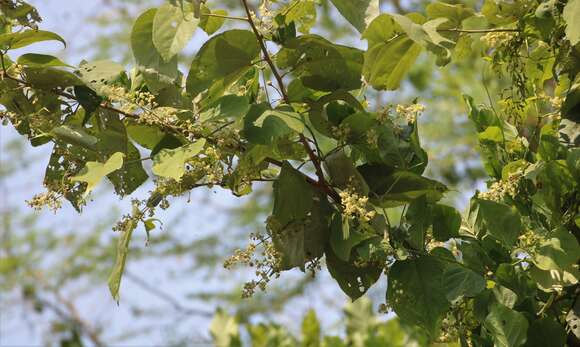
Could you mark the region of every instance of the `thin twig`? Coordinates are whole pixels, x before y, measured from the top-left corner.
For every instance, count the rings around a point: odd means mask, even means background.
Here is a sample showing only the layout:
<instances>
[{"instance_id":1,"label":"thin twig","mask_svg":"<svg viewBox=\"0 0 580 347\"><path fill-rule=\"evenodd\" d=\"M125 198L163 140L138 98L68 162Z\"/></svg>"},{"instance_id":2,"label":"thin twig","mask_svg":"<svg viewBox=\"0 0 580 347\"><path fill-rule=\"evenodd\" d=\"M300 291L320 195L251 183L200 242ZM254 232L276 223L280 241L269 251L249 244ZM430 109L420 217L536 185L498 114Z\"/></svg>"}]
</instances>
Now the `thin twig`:
<instances>
[{"instance_id":1,"label":"thin twig","mask_svg":"<svg viewBox=\"0 0 580 347\"><path fill-rule=\"evenodd\" d=\"M165 292L150 284L141 278L130 272L126 270L124 276L143 289L159 298L168 303L177 311L183 314L187 315L191 315L207 317L213 317L213 312L190 308L182 306L179 301L174 298Z\"/></svg>"},{"instance_id":2,"label":"thin twig","mask_svg":"<svg viewBox=\"0 0 580 347\"><path fill-rule=\"evenodd\" d=\"M243 17L233 16L224 15L214 14L213 13L211 14L207 13L209 14L202 14L199 16L204 17L212 17L228 19L246 21L248 21L247 18Z\"/></svg>"},{"instance_id":3,"label":"thin twig","mask_svg":"<svg viewBox=\"0 0 580 347\"><path fill-rule=\"evenodd\" d=\"M460 33L477 34L484 33L503 32L518 32L522 31L519 29L501 28L479 29L466 29L452 28L450 29L439 29L436 31L443 32L456 32Z\"/></svg>"}]
</instances>

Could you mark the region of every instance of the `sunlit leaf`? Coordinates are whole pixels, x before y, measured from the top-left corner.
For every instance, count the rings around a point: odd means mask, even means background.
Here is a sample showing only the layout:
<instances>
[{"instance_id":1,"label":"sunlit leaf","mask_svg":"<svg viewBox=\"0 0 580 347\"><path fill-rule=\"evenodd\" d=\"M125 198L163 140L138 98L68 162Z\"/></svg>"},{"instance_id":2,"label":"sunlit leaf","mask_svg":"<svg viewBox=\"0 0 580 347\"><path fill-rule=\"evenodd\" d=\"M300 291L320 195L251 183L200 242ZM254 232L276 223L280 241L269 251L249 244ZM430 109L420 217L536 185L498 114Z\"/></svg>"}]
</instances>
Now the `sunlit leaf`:
<instances>
[{"instance_id":1,"label":"sunlit leaf","mask_svg":"<svg viewBox=\"0 0 580 347\"><path fill-rule=\"evenodd\" d=\"M205 139L200 139L194 143L174 149L163 149L153 157L153 165L152 169L153 173L159 176L169 178L176 180L180 180L185 173L185 166L186 162L201 152L205 145L206 141Z\"/></svg>"},{"instance_id":2,"label":"sunlit leaf","mask_svg":"<svg viewBox=\"0 0 580 347\"><path fill-rule=\"evenodd\" d=\"M104 177L121 168L123 164L124 153L117 152L110 157L105 163L97 162L87 162L84 168L80 171L78 175L71 177L72 181L84 182L87 183L87 187L85 191L85 196L89 194Z\"/></svg>"}]
</instances>

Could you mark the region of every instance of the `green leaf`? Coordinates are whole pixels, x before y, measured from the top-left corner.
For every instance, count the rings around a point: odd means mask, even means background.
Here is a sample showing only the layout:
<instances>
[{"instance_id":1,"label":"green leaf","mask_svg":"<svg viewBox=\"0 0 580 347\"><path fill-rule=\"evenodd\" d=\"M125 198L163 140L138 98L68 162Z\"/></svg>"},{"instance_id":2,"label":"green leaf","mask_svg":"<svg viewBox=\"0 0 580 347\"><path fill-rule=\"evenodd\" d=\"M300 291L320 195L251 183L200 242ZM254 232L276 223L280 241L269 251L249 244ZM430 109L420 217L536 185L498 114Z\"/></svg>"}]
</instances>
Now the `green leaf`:
<instances>
[{"instance_id":1,"label":"green leaf","mask_svg":"<svg viewBox=\"0 0 580 347\"><path fill-rule=\"evenodd\" d=\"M275 117L281 120L291 129L299 133L304 133L304 122L301 116L297 113L292 111L274 110L267 110L259 117L254 121L254 125L261 128L264 124L264 121L270 117Z\"/></svg>"},{"instance_id":2,"label":"green leaf","mask_svg":"<svg viewBox=\"0 0 580 347\"><path fill-rule=\"evenodd\" d=\"M321 330L320 323L316 315L316 310L310 309L305 316L302 322L302 347L320 347L320 342Z\"/></svg>"},{"instance_id":3,"label":"green leaf","mask_svg":"<svg viewBox=\"0 0 580 347\"><path fill-rule=\"evenodd\" d=\"M240 347L242 346L238 323L234 318L219 308L210 325L209 329L213 342L216 347Z\"/></svg>"},{"instance_id":4,"label":"green leaf","mask_svg":"<svg viewBox=\"0 0 580 347\"><path fill-rule=\"evenodd\" d=\"M283 270L299 267L303 269L306 261L321 257L328 239L330 222L330 217L332 213L332 209L325 196L314 191L312 186L306 181L306 177L285 161L279 176L273 185L274 193L274 206L272 214L268 221L268 230L271 234L276 249L281 255L281 266Z\"/></svg>"},{"instance_id":5,"label":"green leaf","mask_svg":"<svg viewBox=\"0 0 580 347\"><path fill-rule=\"evenodd\" d=\"M493 306L485 320L484 325L489 331L494 341L494 346L499 347L517 347L522 346L527 340L528 322L523 314L499 304L493 305Z\"/></svg>"},{"instance_id":6,"label":"green leaf","mask_svg":"<svg viewBox=\"0 0 580 347\"><path fill-rule=\"evenodd\" d=\"M89 134L83 129L79 127L78 128L73 126L64 125L52 129L51 133L55 138L64 142L70 144L83 147L90 150L95 151L98 140L96 137Z\"/></svg>"},{"instance_id":7,"label":"green leaf","mask_svg":"<svg viewBox=\"0 0 580 347\"><path fill-rule=\"evenodd\" d=\"M559 159L559 154L564 151L564 146L560 143L558 130L559 124L555 123L549 123L545 125L541 128L540 135L540 140L538 148L538 157L545 161L555 160Z\"/></svg>"},{"instance_id":8,"label":"green leaf","mask_svg":"<svg viewBox=\"0 0 580 347\"><path fill-rule=\"evenodd\" d=\"M332 185L344 190L348 185L353 186L358 193L366 196L369 192L369 188L363 177L355 167L352 159L347 156L344 150L339 150L327 156L324 162L324 165L330 176Z\"/></svg>"},{"instance_id":9,"label":"green leaf","mask_svg":"<svg viewBox=\"0 0 580 347\"><path fill-rule=\"evenodd\" d=\"M372 192L380 197L371 199L378 205L385 207L392 207L407 203L424 196L428 202L435 202L441 199L443 195L447 190L447 187L440 182L423 177L413 172L400 170L385 176L377 178L376 180L369 180L366 176L365 178Z\"/></svg>"},{"instance_id":10,"label":"green leaf","mask_svg":"<svg viewBox=\"0 0 580 347\"><path fill-rule=\"evenodd\" d=\"M576 266L570 266L563 270L550 270L544 271L535 266L530 269L530 275L540 289L547 292L561 291L565 287L576 285L580 279L580 272Z\"/></svg>"},{"instance_id":11,"label":"green leaf","mask_svg":"<svg viewBox=\"0 0 580 347\"><path fill-rule=\"evenodd\" d=\"M361 266L356 266L348 262L342 261L328 246L325 253L326 255L326 262L328 270L332 277L336 280L343 292L349 296L353 301L359 298L366 293L369 288L378 280L383 270L382 267L373 265Z\"/></svg>"},{"instance_id":12,"label":"green leaf","mask_svg":"<svg viewBox=\"0 0 580 347\"><path fill-rule=\"evenodd\" d=\"M407 240L412 248L422 251L425 247L425 236L428 229L433 222L432 214L432 206L428 204L426 198L423 196L412 202L409 206L405 215L405 221L410 225L408 231L409 236L408 236Z\"/></svg>"},{"instance_id":13,"label":"green leaf","mask_svg":"<svg viewBox=\"0 0 580 347\"><path fill-rule=\"evenodd\" d=\"M568 39L573 46L580 42L580 23L578 19L580 16L580 0L569 0L563 10L563 17L567 25L565 31Z\"/></svg>"},{"instance_id":14,"label":"green leaf","mask_svg":"<svg viewBox=\"0 0 580 347\"><path fill-rule=\"evenodd\" d=\"M576 263L580 257L580 247L575 236L565 229L558 229L549 239L541 243L535 254L534 261L537 267L543 270L563 270Z\"/></svg>"},{"instance_id":15,"label":"green leaf","mask_svg":"<svg viewBox=\"0 0 580 347\"><path fill-rule=\"evenodd\" d=\"M566 162L569 169L572 173L577 182L580 182L580 148L571 148L566 159Z\"/></svg>"},{"instance_id":16,"label":"green leaf","mask_svg":"<svg viewBox=\"0 0 580 347\"><path fill-rule=\"evenodd\" d=\"M426 11L427 15L430 19L439 18L446 18L449 22L449 27L453 28L457 28L461 27L461 23L466 19L474 15L474 11L470 8L463 4L451 4L443 2L433 2L426 6Z\"/></svg>"},{"instance_id":17,"label":"green leaf","mask_svg":"<svg viewBox=\"0 0 580 347\"><path fill-rule=\"evenodd\" d=\"M119 293L120 285L122 277L125 267L127 257L129 250L129 246L133 232L137 226L137 222L130 220L126 225L119 238L117 244L117 254L115 263L112 271L108 279L108 284L110 292L114 300L118 303L120 298Z\"/></svg>"},{"instance_id":18,"label":"green leaf","mask_svg":"<svg viewBox=\"0 0 580 347\"><path fill-rule=\"evenodd\" d=\"M203 3L201 6L201 16L199 24L199 27L207 33L208 35L212 35L222 27L225 21L225 18L214 16L208 16L211 14L221 16L228 16L228 11L219 9L212 11Z\"/></svg>"},{"instance_id":19,"label":"green leaf","mask_svg":"<svg viewBox=\"0 0 580 347\"><path fill-rule=\"evenodd\" d=\"M558 347L566 345L566 332L563 326L549 316L533 321L528 330L528 334L526 347Z\"/></svg>"},{"instance_id":20,"label":"green leaf","mask_svg":"<svg viewBox=\"0 0 580 347\"><path fill-rule=\"evenodd\" d=\"M515 266L509 263L501 263L495 271L496 282L515 292L517 296L522 298L534 296L537 290L536 285L530 278L529 273L518 266Z\"/></svg>"},{"instance_id":21,"label":"green leaf","mask_svg":"<svg viewBox=\"0 0 580 347\"><path fill-rule=\"evenodd\" d=\"M184 3L180 6L167 3L159 7L155 15L153 23L153 33L152 40L157 50L165 62L169 61L175 56L183 50L193 35L199 23L199 19L195 18L191 7Z\"/></svg>"},{"instance_id":22,"label":"green leaf","mask_svg":"<svg viewBox=\"0 0 580 347\"><path fill-rule=\"evenodd\" d=\"M496 302L504 306L509 308L513 308L518 301L518 297L516 293L512 290L504 286L497 284L495 284L491 291Z\"/></svg>"},{"instance_id":23,"label":"green leaf","mask_svg":"<svg viewBox=\"0 0 580 347\"><path fill-rule=\"evenodd\" d=\"M363 32L372 19L379 15L380 11L379 0L331 0L338 10L359 32Z\"/></svg>"},{"instance_id":24,"label":"green leaf","mask_svg":"<svg viewBox=\"0 0 580 347\"><path fill-rule=\"evenodd\" d=\"M356 230L349 230L349 226L348 217L344 217L340 214L335 214L332 220L331 231L330 244L336 256L343 261L347 262L349 261L352 249L364 241L376 235L364 234Z\"/></svg>"},{"instance_id":25,"label":"green leaf","mask_svg":"<svg viewBox=\"0 0 580 347\"><path fill-rule=\"evenodd\" d=\"M27 82L35 87L44 89L65 88L67 87L83 85L83 83L77 76L70 72L60 69L52 67L35 67L29 66L24 68Z\"/></svg>"},{"instance_id":26,"label":"green leaf","mask_svg":"<svg viewBox=\"0 0 580 347\"><path fill-rule=\"evenodd\" d=\"M566 316L567 329L572 333L579 339L580 339L580 299L579 301L577 297L576 299L572 308L571 308Z\"/></svg>"},{"instance_id":27,"label":"green leaf","mask_svg":"<svg viewBox=\"0 0 580 347\"><path fill-rule=\"evenodd\" d=\"M445 269L443 276L443 282L446 293L446 297L450 302L454 302L464 296L469 297L475 296L481 292L486 288L486 282L485 278L467 267L456 264L449 264Z\"/></svg>"},{"instance_id":28,"label":"green leaf","mask_svg":"<svg viewBox=\"0 0 580 347\"><path fill-rule=\"evenodd\" d=\"M117 170L123 166L123 162L124 154L120 152L117 152L110 157L105 163L95 162L87 162L84 168L80 171L78 175L71 177L71 181L83 182L87 183L87 187L85 191L85 196L89 194L104 177Z\"/></svg>"},{"instance_id":29,"label":"green leaf","mask_svg":"<svg viewBox=\"0 0 580 347\"><path fill-rule=\"evenodd\" d=\"M304 86L316 90L331 92L339 90L350 90L359 89L361 85L361 73L364 59L362 51L351 47L335 44L317 35L303 35L285 42L284 47L276 56L276 61L280 68L292 70L293 74L299 77Z\"/></svg>"},{"instance_id":30,"label":"green leaf","mask_svg":"<svg viewBox=\"0 0 580 347\"><path fill-rule=\"evenodd\" d=\"M466 104L469 118L475 125L478 132L484 131L487 127L492 126L499 126L499 119L492 110L484 106L476 105L473 97L464 94L463 98Z\"/></svg>"},{"instance_id":31,"label":"green leaf","mask_svg":"<svg viewBox=\"0 0 580 347\"><path fill-rule=\"evenodd\" d=\"M316 7L316 0L304 0L302 1L290 3L281 9L280 13L284 15L284 23L287 27L291 26L291 23L295 23L298 30L303 33L308 34L311 29L316 23L317 16ZM293 34L295 38L295 31Z\"/></svg>"},{"instance_id":32,"label":"green leaf","mask_svg":"<svg viewBox=\"0 0 580 347\"><path fill-rule=\"evenodd\" d=\"M392 307L403 323L421 326L432 340L438 336L441 322L449 307L442 281L444 266L439 260L431 256L424 256L414 259L398 261L390 268L388 279L387 301Z\"/></svg>"},{"instance_id":33,"label":"green leaf","mask_svg":"<svg viewBox=\"0 0 580 347\"><path fill-rule=\"evenodd\" d=\"M252 32L245 30L229 30L213 37L204 44L199 51L193 61L187 79L187 91L192 94L196 95L209 88L218 96L221 96L225 90L244 75L251 67L253 62L258 56L260 50L255 36Z\"/></svg>"},{"instance_id":34,"label":"green leaf","mask_svg":"<svg viewBox=\"0 0 580 347\"><path fill-rule=\"evenodd\" d=\"M50 55L28 53L22 55L17 59L17 63L21 65L27 66L38 67L71 67L71 66L63 62L58 58Z\"/></svg>"},{"instance_id":35,"label":"green leaf","mask_svg":"<svg viewBox=\"0 0 580 347\"><path fill-rule=\"evenodd\" d=\"M100 123L99 130L96 134L99 139L97 146L97 152L102 156L106 157L117 152L122 152L125 156L125 160L121 169L107 176L113 184L117 195L124 196L130 194L138 188L143 183L147 180L148 176L144 170L142 165L141 156L137 149L129 140L125 126L117 113L100 109L97 115L97 121Z\"/></svg>"},{"instance_id":36,"label":"green leaf","mask_svg":"<svg viewBox=\"0 0 580 347\"><path fill-rule=\"evenodd\" d=\"M459 230L462 220L460 214L454 207L438 204L433 207L432 211L433 219L433 235L437 241L446 241L451 238L459 236Z\"/></svg>"},{"instance_id":37,"label":"green leaf","mask_svg":"<svg viewBox=\"0 0 580 347\"><path fill-rule=\"evenodd\" d=\"M48 41L60 41L66 48L66 43L64 39L58 35L52 32L40 30L25 30L25 31L13 33L9 33L0 35L0 48L5 49L16 49L24 47L37 42Z\"/></svg>"},{"instance_id":38,"label":"green leaf","mask_svg":"<svg viewBox=\"0 0 580 347\"><path fill-rule=\"evenodd\" d=\"M203 149L206 143L206 139L200 139L191 144L174 149L164 149L158 152L153 158L153 165L152 169L153 173L159 176L173 179L178 181L185 173L185 165L188 160L200 153Z\"/></svg>"},{"instance_id":39,"label":"green leaf","mask_svg":"<svg viewBox=\"0 0 580 347\"><path fill-rule=\"evenodd\" d=\"M158 127L140 124L133 121L127 121L127 132L131 139L141 146L150 150L152 150L158 146L162 146L159 150L166 148L168 148L167 146L163 146L163 142L170 142L167 138L174 138L174 135L167 134L160 129ZM178 139L175 145L168 149L179 148L182 144ZM160 151L150 153L153 156Z\"/></svg>"},{"instance_id":40,"label":"green leaf","mask_svg":"<svg viewBox=\"0 0 580 347\"><path fill-rule=\"evenodd\" d=\"M200 122L210 121L214 121L226 118L234 120L238 120L247 114L250 109L250 104L247 96L241 96L230 94L231 95L226 95L220 98L214 103L207 107L200 115Z\"/></svg>"},{"instance_id":41,"label":"green leaf","mask_svg":"<svg viewBox=\"0 0 580 347\"><path fill-rule=\"evenodd\" d=\"M91 89L85 86L74 86L74 92L75 96L80 105L84 108L85 112L85 116L83 120L83 125L87 123L94 111L96 111L99 107L101 105L102 99L98 94Z\"/></svg>"},{"instance_id":42,"label":"green leaf","mask_svg":"<svg viewBox=\"0 0 580 347\"><path fill-rule=\"evenodd\" d=\"M501 203L485 200L477 200L476 202L479 208L480 226L490 235L502 242L505 246L510 247L516 242L522 228L520 213L514 207Z\"/></svg>"},{"instance_id":43,"label":"green leaf","mask_svg":"<svg viewBox=\"0 0 580 347\"><path fill-rule=\"evenodd\" d=\"M366 81L374 88L378 90L394 90L399 88L401 82L407 73L414 64L419 55L422 51L422 46L409 38L408 36L400 34L401 28L390 15L383 14L375 19L364 32L362 37L369 42L368 49L365 55L363 70L363 74Z\"/></svg>"},{"instance_id":44,"label":"green leaf","mask_svg":"<svg viewBox=\"0 0 580 347\"><path fill-rule=\"evenodd\" d=\"M103 89L117 80L125 73L125 68L120 64L107 60L98 60L100 61L88 62L83 62L78 69L78 74L81 80L89 87L102 96L106 96Z\"/></svg>"},{"instance_id":45,"label":"green leaf","mask_svg":"<svg viewBox=\"0 0 580 347\"><path fill-rule=\"evenodd\" d=\"M259 104L252 104L249 111L244 118L244 126L243 133L245 138L252 143L272 146L278 138L280 138L292 132L292 131L279 117L268 117L264 119L260 127L255 125L255 121L266 112L271 111L270 106L264 103Z\"/></svg>"},{"instance_id":46,"label":"green leaf","mask_svg":"<svg viewBox=\"0 0 580 347\"><path fill-rule=\"evenodd\" d=\"M158 91L172 85L179 75L177 67L177 58L174 58L167 62L165 62L155 46L153 41L154 20L158 9L150 9L141 14L134 23L131 33L131 45L133 53L138 69L142 74L149 89L154 92Z\"/></svg>"}]
</instances>

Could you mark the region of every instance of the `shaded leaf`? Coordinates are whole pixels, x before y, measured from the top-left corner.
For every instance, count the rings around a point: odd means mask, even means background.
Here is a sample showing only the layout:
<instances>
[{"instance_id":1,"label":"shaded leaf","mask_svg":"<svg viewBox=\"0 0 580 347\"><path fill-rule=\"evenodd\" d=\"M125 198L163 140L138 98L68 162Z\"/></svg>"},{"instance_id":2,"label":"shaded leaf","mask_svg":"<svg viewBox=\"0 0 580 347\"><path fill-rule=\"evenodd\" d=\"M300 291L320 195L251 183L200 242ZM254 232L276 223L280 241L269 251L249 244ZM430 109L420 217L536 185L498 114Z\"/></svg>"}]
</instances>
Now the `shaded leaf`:
<instances>
[{"instance_id":1,"label":"shaded leaf","mask_svg":"<svg viewBox=\"0 0 580 347\"><path fill-rule=\"evenodd\" d=\"M472 270L458 264L449 264L445 269L443 276L443 281L447 299L452 302L464 296L471 297L475 296L481 292L486 288L486 279Z\"/></svg>"},{"instance_id":2,"label":"shaded leaf","mask_svg":"<svg viewBox=\"0 0 580 347\"><path fill-rule=\"evenodd\" d=\"M485 327L489 330L494 341L494 345L498 347L516 347L521 346L525 343L527 338L528 322L524 315L500 304L495 304L491 309L484 323Z\"/></svg>"},{"instance_id":3,"label":"shaded leaf","mask_svg":"<svg viewBox=\"0 0 580 347\"><path fill-rule=\"evenodd\" d=\"M370 22L370 21L380 14L379 0L331 0L331 1L339 11L358 31L362 33Z\"/></svg>"},{"instance_id":4,"label":"shaded leaf","mask_svg":"<svg viewBox=\"0 0 580 347\"><path fill-rule=\"evenodd\" d=\"M437 337L442 319L449 306L442 280L444 268L443 264L435 258L430 256L423 256L418 258L396 262L389 271L387 297L387 301L404 323L421 326L432 339Z\"/></svg>"}]
</instances>

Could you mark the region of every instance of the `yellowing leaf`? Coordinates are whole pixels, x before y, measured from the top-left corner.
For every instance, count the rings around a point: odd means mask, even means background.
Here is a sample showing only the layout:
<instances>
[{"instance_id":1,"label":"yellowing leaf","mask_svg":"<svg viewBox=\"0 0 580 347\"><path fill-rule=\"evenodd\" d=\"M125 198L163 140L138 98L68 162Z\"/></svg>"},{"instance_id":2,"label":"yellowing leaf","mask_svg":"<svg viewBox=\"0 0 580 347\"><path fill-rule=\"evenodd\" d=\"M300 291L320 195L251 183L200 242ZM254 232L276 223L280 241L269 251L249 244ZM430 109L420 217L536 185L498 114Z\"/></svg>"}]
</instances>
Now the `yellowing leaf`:
<instances>
[{"instance_id":1,"label":"yellowing leaf","mask_svg":"<svg viewBox=\"0 0 580 347\"><path fill-rule=\"evenodd\" d=\"M71 181L84 182L88 184L84 194L85 196L89 194L104 177L122 167L123 163L124 154L120 152L115 152L105 163L95 162L87 162L85 166L78 175L71 177Z\"/></svg>"},{"instance_id":2,"label":"yellowing leaf","mask_svg":"<svg viewBox=\"0 0 580 347\"><path fill-rule=\"evenodd\" d=\"M200 153L206 143L206 139L201 139L194 143L174 149L162 149L153 159L153 173L159 176L179 180L185 173L185 163L194 156Z\"/></svg>"},{"instance_id":3,"label":"yellowing leaf","mask_svg":"<svg viewBox=\"0 0 580 347\"><path fill-rule=\"evenodd\" d=\"M563 12L563 17L567 24L565 32L567 37L570 41L573 46L580 42L580 0L570 0L566 5Z\"/></svg>"}]
</instances>

